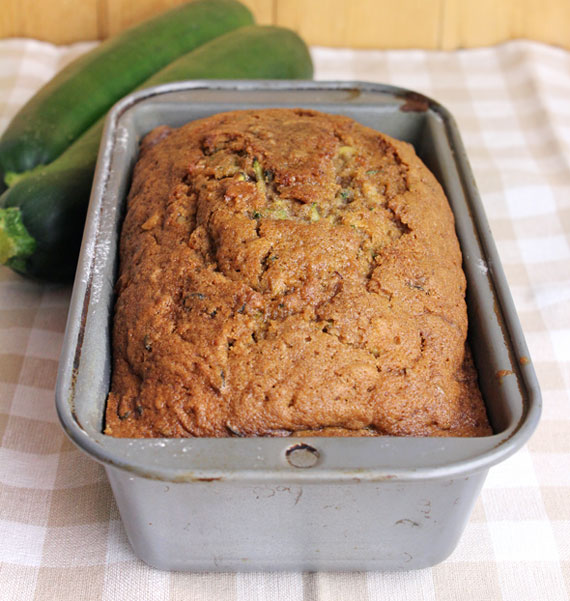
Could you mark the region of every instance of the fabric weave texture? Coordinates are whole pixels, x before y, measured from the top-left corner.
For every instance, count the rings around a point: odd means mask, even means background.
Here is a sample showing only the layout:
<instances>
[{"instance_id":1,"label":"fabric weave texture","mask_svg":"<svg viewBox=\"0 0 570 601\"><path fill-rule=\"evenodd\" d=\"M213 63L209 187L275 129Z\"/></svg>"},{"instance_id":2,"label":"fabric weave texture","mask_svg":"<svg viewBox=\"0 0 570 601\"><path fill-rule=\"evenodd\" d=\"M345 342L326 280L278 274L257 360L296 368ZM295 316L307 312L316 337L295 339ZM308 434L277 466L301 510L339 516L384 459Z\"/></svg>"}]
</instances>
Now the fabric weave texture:
<instances>
[{"instance_id":1,"label":"fabric weave texture","mask_svg":"<svg viewBox=\"0 0 570 601\"><path fill-rule=\"evenodd\" d=\"M312 48L317 79L382 82L413 89L442 102L455 116L467 150L542 389L544 404L542 422L527 445L504 463L492 468L458 547L447 561L430 569L398 573L284 573L200 574L166 573L149 568L135 557L128 543L102 467L72 445L62 431L55 412L54 389L71 289L26 281L2 266L0 273L0 598L19 600L147 600L326 601L336 599L430 601L564 601L570 596L570 309L570 52L528 41L514 41L495 47L449 52L409 50L388 51ZM28 97L68 62L93 45L86 43L61 48L29 39L0 40L0 132Z\"/></svg>"}]
</instances>

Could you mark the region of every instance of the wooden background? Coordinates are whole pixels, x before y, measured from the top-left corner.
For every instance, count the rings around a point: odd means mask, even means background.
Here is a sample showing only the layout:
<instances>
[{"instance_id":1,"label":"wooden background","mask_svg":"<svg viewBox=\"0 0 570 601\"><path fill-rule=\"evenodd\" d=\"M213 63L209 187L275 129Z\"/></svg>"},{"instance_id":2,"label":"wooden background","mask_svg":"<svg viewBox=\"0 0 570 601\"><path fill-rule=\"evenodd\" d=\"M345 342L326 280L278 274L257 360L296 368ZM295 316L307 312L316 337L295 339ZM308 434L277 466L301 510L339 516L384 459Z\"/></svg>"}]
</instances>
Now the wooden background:
<instances>
[{"instance_id":1,"label":"wooden background","mask_svg":"<svg viewBox=\"0 0 570 601\"><path fill-rule=\"evenodd\" d=\"M522 37L570 48L570 0L243 0L253 11L259 23L274 23L294 29L310 44L364 48L417 48L448 49L486 45ZM30 37L62 44L83 40L102 39L185 0L0 0L0 37Z\"/></svg>"}]
</instances>

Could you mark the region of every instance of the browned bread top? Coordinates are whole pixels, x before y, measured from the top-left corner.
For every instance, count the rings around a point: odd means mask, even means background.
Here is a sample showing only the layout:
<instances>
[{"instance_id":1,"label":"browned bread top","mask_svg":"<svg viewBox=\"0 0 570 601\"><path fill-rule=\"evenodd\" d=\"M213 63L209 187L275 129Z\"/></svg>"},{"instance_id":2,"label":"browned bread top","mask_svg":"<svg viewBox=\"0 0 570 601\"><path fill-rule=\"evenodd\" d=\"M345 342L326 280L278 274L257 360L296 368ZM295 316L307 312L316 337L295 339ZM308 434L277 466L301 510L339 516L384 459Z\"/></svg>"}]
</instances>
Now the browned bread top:
<instances>
[{"instance_id":1,"label":"browned bread top","mask_svg":"<svg viewBox=\"0 0 570 601\"><path fill-rule=\"evenodd\" d=\"M452 214L440 185L408 145L345 118L297 108L229 112L190 123L180 129L158 128L145 137L135 170L122 232L114 327L112 389L108 399L105 432L113 436L132 437L343 435L390 435L477 436L491 433L466 344L465 282Z\"/></svg>"}]
</instances>

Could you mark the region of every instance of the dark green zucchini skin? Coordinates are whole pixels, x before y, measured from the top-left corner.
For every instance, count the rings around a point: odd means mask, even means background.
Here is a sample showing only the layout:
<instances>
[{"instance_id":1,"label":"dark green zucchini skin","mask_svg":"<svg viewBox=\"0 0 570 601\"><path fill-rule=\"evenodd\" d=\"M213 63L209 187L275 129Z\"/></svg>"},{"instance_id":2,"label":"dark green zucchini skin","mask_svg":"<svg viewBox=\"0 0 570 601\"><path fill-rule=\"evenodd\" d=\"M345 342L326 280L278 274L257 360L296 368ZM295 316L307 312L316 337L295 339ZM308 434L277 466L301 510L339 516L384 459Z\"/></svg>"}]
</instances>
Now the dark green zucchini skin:
<instances>
[{"instance_id":1,"label":"dark green zucchini skin","mask_svg":"<svg viewBox=\"0 0 570 601\"><path fill-rule=\"evenodd\" d=\"M103 118L95 124L53 162L24 177L0 196L0 219L4 210L13 207L18 209L22 225L36 243L33 250L4 259L4 263L19 273L41 280L67 282L74 276L104 120ZM180 58L146 81L141 88L186 79L222 79L226 78L249 79L311 79L313 72L311 58L305 44L294 32L282 28L266 26L249 26L223 35ZM7 234L0 229L0 248Z\"/></svg>"},{"instance_id":2,"label":"dark green zucchini skin","mask_svg":"<svg viewBox=\"0 0 570 601\"><path fill-rule=\"evenodd\" d=\"M195 0L147 21L111 38L67 66L42 88L16 115L0 139L0 180L4 181L7 174L24 172L54 160L80 135L107 111L119 99L176 58L191 51L206 42L234 29L253 23L253 18L249 10L236 0Z\"/></svg>"},{"instance_id":3,"label":"dark green zucchini skin","mask_svg":"<svg viewBox=\"0 0 570 601\"><path fill-rule=\"evenodd\" d=\"M93 173L93 166L88 164L74 166L68 169L47 170L39 172L17 183L0 197L3 209L13 207L19 209L19 215L27 232L35 242L33 252L27 257L10 257L6 264L15 271L36 279L55 282L68 282L73 276L73 256L76 260L82 237L83 231L81 224L85 220L86 207L79 199L89 198Z\"/></svg>"}]
</instances>

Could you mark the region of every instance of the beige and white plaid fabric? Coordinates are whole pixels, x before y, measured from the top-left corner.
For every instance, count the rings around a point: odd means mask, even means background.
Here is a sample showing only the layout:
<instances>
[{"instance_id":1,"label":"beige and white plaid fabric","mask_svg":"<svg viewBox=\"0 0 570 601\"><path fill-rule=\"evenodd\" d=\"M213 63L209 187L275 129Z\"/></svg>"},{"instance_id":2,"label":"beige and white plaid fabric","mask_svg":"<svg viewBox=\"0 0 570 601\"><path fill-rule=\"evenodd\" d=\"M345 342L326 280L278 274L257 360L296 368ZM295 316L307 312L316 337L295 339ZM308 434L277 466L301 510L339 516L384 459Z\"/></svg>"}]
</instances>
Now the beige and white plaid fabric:
<instances>
[{"instance_id":1,"label":"beige and white plaid fabric","mask_svg":"<svg viewBox=\"0 0 570 601\"><path fill-rule=\"evenodd\" d=\"M568 599L570 576L570 52L529 42L512 42L498 47L457 52L313 50L317 79L354 79L390 83L422 91L446 105L458 120L538 374L544 398L543 420L529 444L512 458L492 469L458 548L446 562L431 569L407 573L182 574L154 571L135 558L128 544L102 468L73 447L60 429L54 407L54 387L70 292L69 288L40 285L20 278L3 267L0 271L0 600L238 600L479 601L560 601ZM70 59L90 46L58 47L27 40L0 40L0 132L24 101Z\"/></svg>"}]
</instances>

